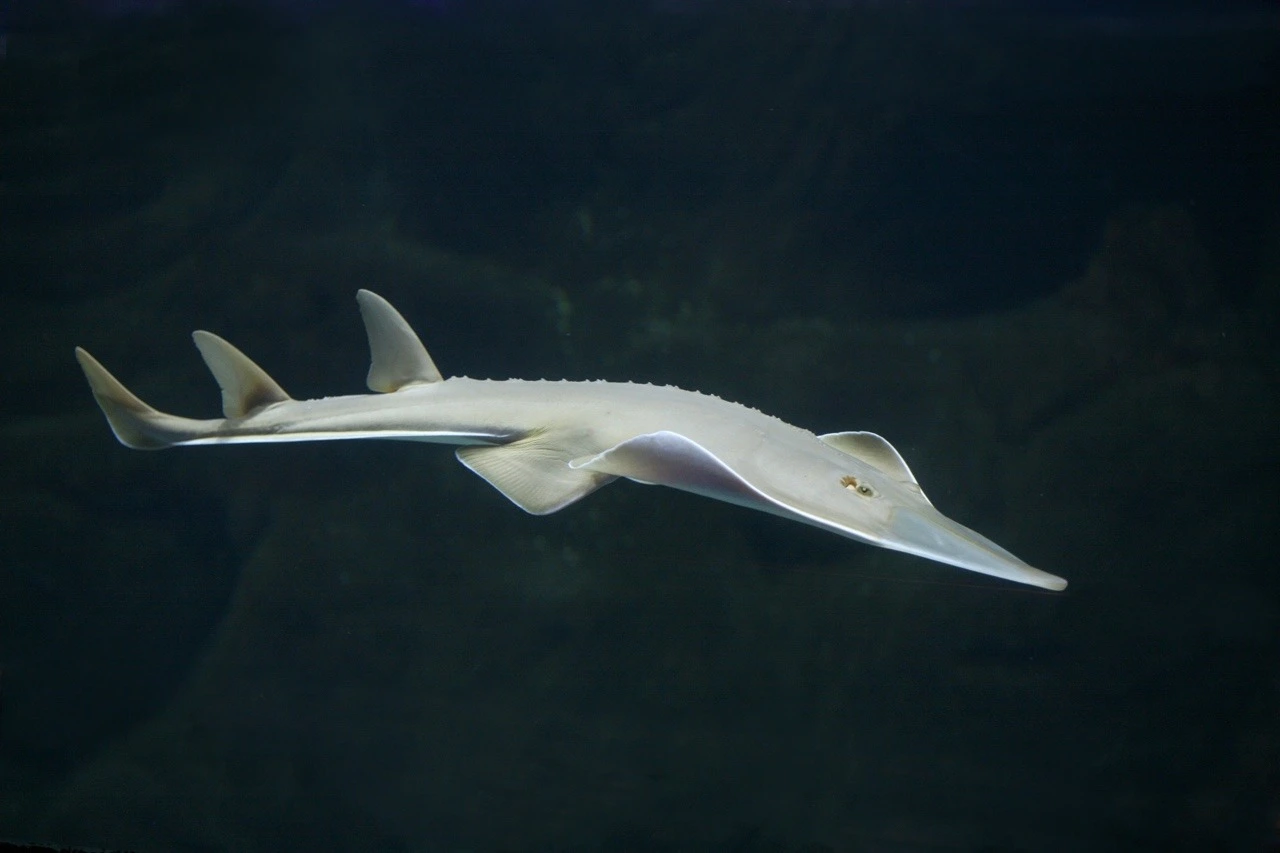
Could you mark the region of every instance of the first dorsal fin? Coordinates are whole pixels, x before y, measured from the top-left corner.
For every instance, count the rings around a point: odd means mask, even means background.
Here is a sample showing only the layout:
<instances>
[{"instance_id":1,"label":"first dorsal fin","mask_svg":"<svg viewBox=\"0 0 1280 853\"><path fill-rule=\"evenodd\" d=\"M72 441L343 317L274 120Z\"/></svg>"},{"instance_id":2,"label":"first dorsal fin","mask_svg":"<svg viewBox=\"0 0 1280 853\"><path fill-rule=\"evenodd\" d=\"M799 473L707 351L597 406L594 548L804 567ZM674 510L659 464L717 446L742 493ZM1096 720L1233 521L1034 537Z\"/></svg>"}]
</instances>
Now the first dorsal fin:
<instances>
[{"instance_id":1,"label":"first dorsal fin","mask_svg":"<svg viewBox=\"0 0 1280 853\"><path fill-rule=\"evenodd\" d=\"M371 354L371 365L367 379L367 386L375 392L386 393L397 391L407 386L443 381L442 377L420 340L405 319L386 300L369 290L360 289L356 297L366 328Z\"/></svg>"},{"instance_id":2,"label":"first dorsal fin","mask_svg":"<svg viewBox=\"0 0 1280 853\"><path fill-rule=\"evenodd\" d=\"M205 362L221 388L224 416L228 418L241 417L267 405L292 399L265 371L234 346L215 334L205 331L194 331L193 339Z\"/></svg>"}]
</instances>

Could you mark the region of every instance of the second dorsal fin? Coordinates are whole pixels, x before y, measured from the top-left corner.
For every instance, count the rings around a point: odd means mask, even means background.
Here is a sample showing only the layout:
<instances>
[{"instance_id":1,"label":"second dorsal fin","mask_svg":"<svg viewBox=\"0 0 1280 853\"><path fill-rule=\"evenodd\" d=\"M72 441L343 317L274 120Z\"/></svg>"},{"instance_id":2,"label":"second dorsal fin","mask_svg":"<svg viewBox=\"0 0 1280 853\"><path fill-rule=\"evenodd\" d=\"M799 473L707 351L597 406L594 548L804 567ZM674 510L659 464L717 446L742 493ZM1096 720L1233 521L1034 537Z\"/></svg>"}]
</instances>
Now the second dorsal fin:
<instances>
[{"instance_id":1,"label":"second dorsal fin","mask_svg":"<svg viewBox=\"0 0 1280 853\"><path fill-rule=\"evenodd\" d=\"M356 297L365 325L371 353L371 366L366 381L371 391L386 393L397 391L407 386L438 382L443 379L420 340L405 319L386 300L369 290L360 289Z\"/></svg>"},{"instance_id":2,"label":"second dorsal fin","mask_svg":"<svg viewBox=\"0 0 1280 853\"><path fill-rule=\"evenodd\" d=\"M260 367L229 342L212 333L205 331L195 331L193 339L205 362L222 390L223 412L226 418L238 418L270 404L291 400L290 396Z\"/></svg>"}]
</instances>

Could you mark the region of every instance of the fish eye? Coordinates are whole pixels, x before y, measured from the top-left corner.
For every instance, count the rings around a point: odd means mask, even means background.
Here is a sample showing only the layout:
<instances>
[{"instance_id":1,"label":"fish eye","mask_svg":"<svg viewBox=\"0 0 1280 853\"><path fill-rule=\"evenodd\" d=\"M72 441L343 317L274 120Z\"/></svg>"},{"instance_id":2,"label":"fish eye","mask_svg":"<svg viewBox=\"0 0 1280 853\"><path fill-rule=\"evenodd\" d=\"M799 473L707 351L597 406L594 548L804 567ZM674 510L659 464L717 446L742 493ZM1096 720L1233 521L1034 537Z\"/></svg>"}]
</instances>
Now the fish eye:
<instances>
[{"instance_id":1,"label":"fish eye","mask_svg":"<svg viewBox=\"0 0 1280 853\"><path fill-rule=\"evenodd\" d=\"M877 492L871 485L864 482L860 482L857 478L851 475L847 475L841 478L841 485L850 490L855 492L861 496L870 498L877 496Z\"/></svg>"}]
</instances>

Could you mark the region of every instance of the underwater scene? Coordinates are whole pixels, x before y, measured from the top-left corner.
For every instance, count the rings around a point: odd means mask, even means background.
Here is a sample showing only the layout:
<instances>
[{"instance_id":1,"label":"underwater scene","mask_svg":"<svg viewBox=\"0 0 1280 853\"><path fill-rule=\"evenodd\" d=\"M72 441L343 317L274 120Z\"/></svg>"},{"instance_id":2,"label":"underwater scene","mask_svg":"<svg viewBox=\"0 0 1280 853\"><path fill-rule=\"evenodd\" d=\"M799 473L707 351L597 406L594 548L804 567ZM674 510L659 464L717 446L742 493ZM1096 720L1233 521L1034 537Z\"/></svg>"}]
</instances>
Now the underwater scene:
<instances>
[{"instance_id":1,"label":"underwater scene","mask_svg":"<svg viewBox=\"0 0 1280 853\"><path fill-rule=\"evenodd\" d=\"M0 461L0 849L588 853L1065 853L1076 851L1280 852L1280 8L1272 2L601 0L14 0L0 10Z\"/></svg>"}]
</instances>

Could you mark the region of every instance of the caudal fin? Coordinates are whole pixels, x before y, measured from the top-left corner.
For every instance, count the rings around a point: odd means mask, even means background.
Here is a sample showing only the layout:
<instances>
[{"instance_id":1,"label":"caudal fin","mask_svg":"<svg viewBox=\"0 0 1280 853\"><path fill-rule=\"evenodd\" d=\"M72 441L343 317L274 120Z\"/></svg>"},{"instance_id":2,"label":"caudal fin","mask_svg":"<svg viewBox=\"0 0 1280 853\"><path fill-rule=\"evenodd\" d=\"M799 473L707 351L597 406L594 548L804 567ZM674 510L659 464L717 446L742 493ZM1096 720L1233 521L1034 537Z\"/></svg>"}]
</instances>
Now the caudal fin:
<instances>
[{"instance_id":1,"label":"caudal fin","mask_svg":"<svg viewBox=\"0 0 1280 853\"><path fill-rule=\"evenodd\" d=\"M172 418L148 405L130 391L90 354L78 346L74 351L98 404L104 413L113 432L121 443L134 449L159 449L169 446L174 442L165 438L165 431L154 428Z\"/></svg>"}]
</instances>

